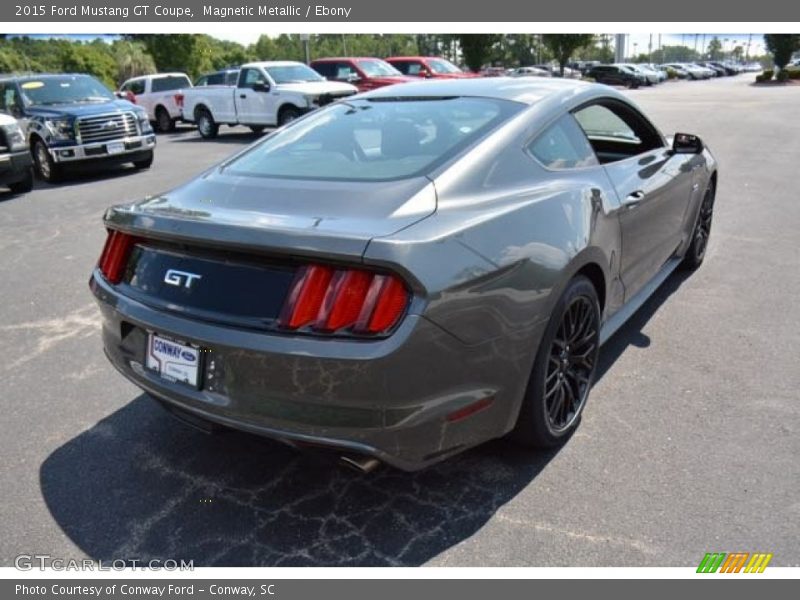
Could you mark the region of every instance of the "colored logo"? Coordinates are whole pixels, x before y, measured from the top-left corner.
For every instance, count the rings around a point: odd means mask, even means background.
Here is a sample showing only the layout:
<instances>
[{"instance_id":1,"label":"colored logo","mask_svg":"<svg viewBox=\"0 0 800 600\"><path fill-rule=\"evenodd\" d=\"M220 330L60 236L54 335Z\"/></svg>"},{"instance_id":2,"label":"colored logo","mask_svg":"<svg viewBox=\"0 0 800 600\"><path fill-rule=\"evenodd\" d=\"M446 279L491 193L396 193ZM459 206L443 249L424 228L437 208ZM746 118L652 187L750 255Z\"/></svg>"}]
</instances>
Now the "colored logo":
<instances>
[{"instance_id":1,"label":"colored logo","mask_svg":"<svg viewBox=\"0 0 800 600\"><path fill-rule=\"evenodd\" d=\"M737 553L706 553L699 565L696 572L699 573L763 573L773 556L773 553L753 553L739 552Z\"/></svg>"}]
</instances>

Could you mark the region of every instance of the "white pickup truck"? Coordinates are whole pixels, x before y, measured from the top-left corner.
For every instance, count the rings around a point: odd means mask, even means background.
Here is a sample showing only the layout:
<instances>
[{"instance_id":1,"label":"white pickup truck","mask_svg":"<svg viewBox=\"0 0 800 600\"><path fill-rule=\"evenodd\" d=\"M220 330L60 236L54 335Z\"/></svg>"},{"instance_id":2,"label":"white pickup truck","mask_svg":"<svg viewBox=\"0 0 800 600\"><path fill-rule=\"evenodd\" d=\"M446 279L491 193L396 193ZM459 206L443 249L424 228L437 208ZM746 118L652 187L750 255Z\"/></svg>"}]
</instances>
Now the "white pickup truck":
<instances>
[{"instance_id":1,"label":"white pickup truck","mask_svg":"<svg viewBox=\"0 0 800 600\"><path fill-rule=\"evenodd\" d=\"M345 83L328 81L303 63L291 61L251 62L242 66L235 86L214 85L194 87L184 90L183 120L196 123L200 134L204 138L215 138L221 124L249 126L256 133L269 126L281 126L309 111L341 98L355 94L358 90L355 86Z\"/></svg>"}]
</instances>

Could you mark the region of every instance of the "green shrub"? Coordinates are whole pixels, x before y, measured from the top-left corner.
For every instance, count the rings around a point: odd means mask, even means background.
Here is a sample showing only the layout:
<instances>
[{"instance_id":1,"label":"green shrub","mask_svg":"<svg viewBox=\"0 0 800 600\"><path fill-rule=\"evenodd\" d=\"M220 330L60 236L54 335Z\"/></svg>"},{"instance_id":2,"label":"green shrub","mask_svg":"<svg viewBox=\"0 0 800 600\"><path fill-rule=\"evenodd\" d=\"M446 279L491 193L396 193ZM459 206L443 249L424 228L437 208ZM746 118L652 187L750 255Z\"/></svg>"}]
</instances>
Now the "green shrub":
<instances>
[{"instance_id":1,"label":"green shrub","mask_svg":"<svg viewBox=\"0 0 800 600\"><path fill-rule=\"evenodd\" d=\"M582 79L580 80L587 82L596 82L595 78L586 76L584 76L580 78Z\"/></svg>"},{"instance_id":2,"label":"green shrub","mask_svg":"<svg viewBox=\"0 0 800 600\"><path fill-rule=\"evenodd\" d=\"M671 80L674 79L678 78L678 72L671 68L667 68L667 78Z\"/></svg>"},{"instance_id":3,"label":"green shrub","mask_svg":"<svg viewBox=\"0 0 800 600\"><path fill-rule=\"evenodd\" d=\"M755 79L756 83L762 83L767 82L772 80L773 74L773 70L766 70L757 75Z\"/></svg>"},{"instance_id":4,"label":"green shrub","mask_svg":"<svg viewBox=\"0 0 800 600\"><path fill-rule=\"evenodd\" d=\"M784 69L783 69L778 72L776 79L779 82L784 82L788 80L789 78L789 72Z\"/></svg>"},{"instance_id":5,"label":"green shrub","mask_svg":"<svg viewBox=\"0 0 800 600\"><path fill-rule=\"evenodd\" d=\"M788 76L789 74L789 79L800 79L800 69L796 69L794 70L787 70Z\"/></svg>"}]
</instances>

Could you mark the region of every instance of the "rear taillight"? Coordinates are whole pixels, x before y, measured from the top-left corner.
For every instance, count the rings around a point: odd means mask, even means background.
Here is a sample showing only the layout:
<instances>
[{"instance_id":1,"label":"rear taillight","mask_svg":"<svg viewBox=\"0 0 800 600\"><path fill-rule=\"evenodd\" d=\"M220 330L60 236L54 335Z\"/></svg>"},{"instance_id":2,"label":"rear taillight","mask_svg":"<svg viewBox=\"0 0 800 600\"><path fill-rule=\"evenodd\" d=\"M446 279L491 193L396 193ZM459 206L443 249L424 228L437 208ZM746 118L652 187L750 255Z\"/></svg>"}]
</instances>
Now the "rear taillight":
<instances>
[{"instance_id":1,"label":"rear taillight","mask_svg":"<svg viewBox=\"0 0 800 600\"><path fill-rule=\"evenodd\" d=\"M122 280L131 250L138 239L119 231L109 230L108 236L98 263L98 266L105 278L112 284L117 284Z\"/></svg>"},{"instance_id":2,"label":"rear taillight","mask_svg":"<svg viewBox=\"0 0 800 600\"><path fill-rule=\"evenodd\" d=\"M407 307L410 296L403 282L396 275L380 274L358 269L339 269L328 266L308 265L299 269L288 295L279 319L279 325L285 329L295 330L306 327L316 332L327 333L345 332L357 335L374 335L386 333L396 325Z\"/></svg>"},{"instance_id":3,"label":"rear taillight","mask_svg":"<svg viewBox=\"0 0 800 600\"><path fill-rule=\"evenodd\" d=\"M178 107L183 108L184 104L184 94L182 93L178 93L174 95L174 99Z\"/></svg>"}]
</instances>

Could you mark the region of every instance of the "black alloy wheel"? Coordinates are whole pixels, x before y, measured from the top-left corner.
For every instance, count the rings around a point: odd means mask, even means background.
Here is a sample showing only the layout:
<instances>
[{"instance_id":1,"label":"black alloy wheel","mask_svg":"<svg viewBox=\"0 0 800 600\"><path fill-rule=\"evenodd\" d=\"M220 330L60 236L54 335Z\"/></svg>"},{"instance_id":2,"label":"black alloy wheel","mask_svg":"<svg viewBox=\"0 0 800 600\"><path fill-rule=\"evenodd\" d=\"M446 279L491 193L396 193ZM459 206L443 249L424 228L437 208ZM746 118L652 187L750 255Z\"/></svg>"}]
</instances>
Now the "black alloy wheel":
<instances>
[{"instance_id":1,"label":"black alloy wheel","mask_svg":"<svg viewBox=\"0 0 800 600\"><path fill-rule=\"evenodd\" d=\"M515 428L510 436L527 445L542 448L549 448L562 444L576 428L591 389L599 355L599 339L601 315L597 292L591 281L584 276L580 275L570 281L555 307L541 340Z\"/></svg>"},{"instance_id":2,"label":"black alloy wheel","mask_svg":"<svg viewBox=\"0 0 800 600\"><path fill-rule=\"evenodd\" d=\"M571 301L565 311L550 348L543 390L544 399L548 420L548 426L553 433L560 433L568 429L579 415L588 396L596 363L599 335L593 304L587 296L578 296Z\"/></svg>"},{"instance_id":3,"label":"black alloy wheel","mask_svg":"<svg viewBox=\"0 0 800 600\"><path fill-rule=\"evenodd\" d=\"M683 266L690 269L697 269L702 263L706 254L712 225L715 194L715 190L712 182L707 188L701 204L691 242L683 261Z\"/></svg>"}]
</instances>

